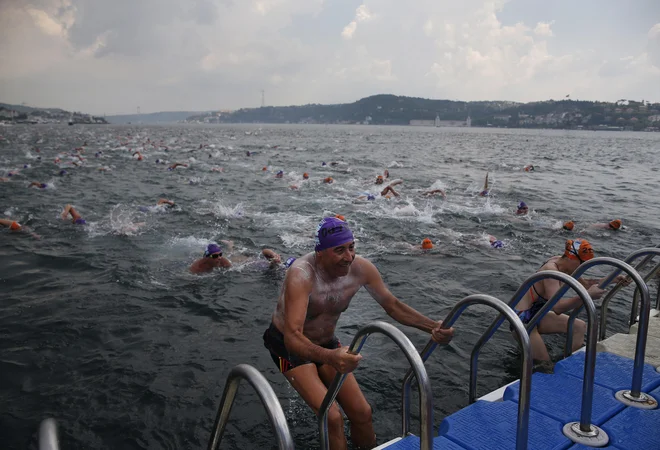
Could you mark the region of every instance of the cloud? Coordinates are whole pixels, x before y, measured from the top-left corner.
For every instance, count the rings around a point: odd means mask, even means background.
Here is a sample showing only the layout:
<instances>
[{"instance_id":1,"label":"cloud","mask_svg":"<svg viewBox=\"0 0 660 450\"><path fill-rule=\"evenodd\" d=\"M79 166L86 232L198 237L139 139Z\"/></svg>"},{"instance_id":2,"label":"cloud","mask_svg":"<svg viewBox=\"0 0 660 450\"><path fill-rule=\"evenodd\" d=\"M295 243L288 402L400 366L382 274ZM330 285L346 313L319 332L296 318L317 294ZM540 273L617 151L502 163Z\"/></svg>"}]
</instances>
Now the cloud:
<instances>
[{"instance_id":1,"label":"cloud","mask_svg":"<svg viewBox=\"0 0 660 450\"><path fill-rule=\"evenodd\" d=\"M555 23L552 21L547 23L543 22L538 22L535 28L534 29L534 33L538 36L550 37L554 36L554 35L551 29L551 25Z\"/></svg>"},{"instance_id":2,"label":"cloud","mask_svg":"<svg viewBox=\"0 0 660 450\"><path fill-rule=\"evenodd\" d=\"M355 32L357 28L357 23L356 21L352 21L347 25L345 26L341 34L341 36L345 39L350 40Z\"/></svg>"},{"instance_id":3,"label":"cloud","mask_svg":"<svg viewBox=\"0 0 660 450\"><path fill-rule=\"evenodd\" d=\"M352 39L354 34L357 29L358 23L363 22L368 22L373 18L372 14L369 9L366 5L362 4L356 10L355 19L343 28L341 35L344 39L348 40Z\"/></svg>"},{"instance_id":4,"label":"cloud","mask_svg":"<svg viewBox=\"0 0 660 450\"><path fill-rule=\"evenodd\" d=\"M650 61L655 67L660 68L660 23L657 23L649 30L648 35L648 40L647 51Z\"/></svg>"}]
</instances>

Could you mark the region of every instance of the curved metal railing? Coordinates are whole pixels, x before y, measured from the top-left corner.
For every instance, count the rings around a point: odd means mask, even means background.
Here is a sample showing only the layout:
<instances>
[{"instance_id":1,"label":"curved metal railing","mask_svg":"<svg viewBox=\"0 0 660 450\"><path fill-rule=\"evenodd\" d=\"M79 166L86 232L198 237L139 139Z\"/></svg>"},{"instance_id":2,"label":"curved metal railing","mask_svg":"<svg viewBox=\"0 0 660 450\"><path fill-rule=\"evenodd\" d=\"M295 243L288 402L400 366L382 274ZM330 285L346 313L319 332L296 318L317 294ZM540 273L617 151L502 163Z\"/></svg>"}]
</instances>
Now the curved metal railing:
<instances>
[{"instance_id":1,"label":"curved metal railing","mask_svg":"<svg viewBox=\"0 0 660 450\"><path fill-rule=\"evenodd\" d=\"M580 277L590 268L597 265L611 265L619 269L614 271L602 282L605 286L622 271L626 272L635 283L641 294L641 300L642 310L640 316L639 327L636 340L631 395L634 399L633 401L646 401L647 396L641 392L641 388L649 320L650 316L650 298L648 287L638 272L628 264L619 260L608 257L598 257L590 260L580 265L572 275L576 279ZM568 325L567 338L567 346L570 344L573 321L582 308L576 308L571 314ZM606 308L607 304L601 307Z\"/></svg>"},{"instance_id":2,"label":"curved metal railing","mask_svg":"<svg viewBox=\"0 0 660 450\"><path fill-rule=\"evenodd\" d=\"M601 302L601 309L599 331L599 340L605 339L606 333L608 313L609 315L608 306L610 301L625 285L620 282L611 289L605 296ZM632 253L625 258L624 262L631 265L634 261L642 256L647 256L633 268L638 272L648 265L654 257L660 255L660 248L656 247L639 249ZM613 271L600 285L601 288L605 288L621 273L620 269ZM631 317L628 325L633 325L636 321L638 313L637 307L638 301L634 299L631 309ZM643 277L645 282L649 280L656 273L660 270L660 264L657 264L647 275ZM579 311L571 315L569 322L570 327Z\"/></svg>"},{"instance_id":3,"label":"curved metal railing","mask_svg":"<svg viewBox=\"0 0 660 450\"><path fill-rule=\"evenodd\" d=\"M47 418L40 423L38 434L38 446L39 450L59 450L59 443L57 431L57 425L56 421L52 418Z\"/></svg>"},{"instance_id":4,"label":"curved metal railing","mask_svg":"<svg viewBox=\"0 0 660 450\"><path fill-rule=\"evenodd\" d=\"M591 423L593 395L593 381L595 369L597 334L596 315L594 303L584 286L572 277L559 271L545 270L536 273L526 279L516 292L507 306L513 310L533 284L546 278L552 278L564 283L556 293L545 304L529 322L525 327L528 332L532 330L548 311L550 311L566 292L571 287L578 295L587 309L587 343L586 347L579 432L588 435L596 435L603 431ZM503 322L501 314L485 332L474 347L471 357L470 388L470 399L472 402L476 395L478 357L481 349Z\"/></svg>"},{"instance_id":5,"label":"curved metal railing","mask_svg":"<svg viewBox=\"0 0 660 450\"><path fill-rule=\"evenodd\" d=\"M241 379L245 379L255 390L266 410L271 423L275 431L279 450L294 450L294 445L283 410L276 396L266 378L255 368L247 364L238 364L229 373L214 426L214 430L209 443L208 450L215 450L219 447L239 385Z\"/></svg>"},{"instance_id":6,"label":"curved metal railing","mask_svg":"<svg viewBox=\"0 0 660 450\"><path fill-rule=\"evenodd\" d=\"M391 338L400 348L404 353L409 362L417 380L420 394L420 412L421 420L420 443L420 450L431 450L433 443L433 416L432 393L429 378L419 354L405 334L392 325L381 321L376 321L361 328L350 345L349 351L353 353L359 353L369 335L373 333L381 333ZM319 426L321 450L329 450L328 422L327 417L329 409L336 397L347 375L338 373L331 384L319 410L318 422Z\"/></svg>"},{"instance_id":7,"label":"curved metal railing","mask_svg":"<svg viewBox=\"0 0 660 450\"><path fill-rule=\"evenodd\" d=\"M519 405L517 423L516 450L526 450L528 441L529 409L529 397L531 385L532 365L531 351L529 337L520 319L508 305L495 297L482 294L476 294L467 297L457 303L447 316L443 322L442 328L450 328L462 314L467 307L476 304L480 304L492 307L500 312L500 316L507 319L518 336L520 345L522 349L522 373L520 383ZM410 386L413 373L409 369L403 380L403 412L402 433L405 437L409 432L410 426ZM438 344L431 339L420 354L423 361L427 360Z\"/></svg>"}]
</instances>

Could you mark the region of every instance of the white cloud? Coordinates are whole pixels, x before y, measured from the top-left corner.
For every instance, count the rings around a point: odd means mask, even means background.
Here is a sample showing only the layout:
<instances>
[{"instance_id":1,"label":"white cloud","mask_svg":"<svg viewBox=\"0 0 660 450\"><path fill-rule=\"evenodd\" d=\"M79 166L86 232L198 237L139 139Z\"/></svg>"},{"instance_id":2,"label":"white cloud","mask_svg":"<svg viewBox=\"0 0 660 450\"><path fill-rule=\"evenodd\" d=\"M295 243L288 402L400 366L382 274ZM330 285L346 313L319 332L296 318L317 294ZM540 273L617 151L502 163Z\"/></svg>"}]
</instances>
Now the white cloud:
<instances>
[{"instance_id":1,"label":"white cloud","mask_svg":"<svg viewBox=\"0 0 660 450\"><path fill-rule=\"evenodd\" d=\"M345 26L341 34L341 36L345 39L350 40L355 32L357 28L357 21L353 21L349 23L349 24Z\"/></svg>"},{"instance_id":2,"label":"white cloud","mask_svg":"<svg viewBox=\"0 0 660 450\"><path fill-rule=\"evenodd\" d=\"M362 4L357 8L356 13L355 20L358 22L365 22L371 19L372 18L372 14L371 13L366 5Z\"/></svg>"},{"instance_id":3,"label":"white cloud","mask_svg":"<svg viewBox=\"0 0 660 450\"><path fill-rule=\"evenodd\" d=\"M534 33L538 36L550 37L554 36L554 35L551 29L552 24L554 24L554 20L550 22L538 22L534 30Z\"/></svg>"},{"instance_id":4,"label":"white cloud","mask_svg":"<svg viewBox=\"0 0 660 450\"><path fill-rule=\"evenodd\" d=\"M660 69L660 23L657 23L649 30L648 35L648 41L647 50L649 59L651 64Z\"/></svg>"}]
</instances>

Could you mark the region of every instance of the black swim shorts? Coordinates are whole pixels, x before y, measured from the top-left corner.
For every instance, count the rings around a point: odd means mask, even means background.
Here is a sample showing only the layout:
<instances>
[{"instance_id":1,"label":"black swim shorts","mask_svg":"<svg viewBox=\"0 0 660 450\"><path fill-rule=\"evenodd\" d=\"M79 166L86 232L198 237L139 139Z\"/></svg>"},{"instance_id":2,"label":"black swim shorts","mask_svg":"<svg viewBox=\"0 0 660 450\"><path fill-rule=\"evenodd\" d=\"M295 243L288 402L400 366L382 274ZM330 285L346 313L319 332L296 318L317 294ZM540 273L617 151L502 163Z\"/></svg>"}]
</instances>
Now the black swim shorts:
<instances>
[{"instance_id":1,"label":"black swim shorts","mask_svg":"<svg viewBox=\"0 0 660 450\"><path fill-rule=\"evenodd\" d=\"M272 359L282 374L293 368L306 364L315 363L317 367L322 365L321 363L305 360L294 354L289 353L284 343L284 336L276 326L271 322L270 326L263 334L264 345L269 351ZM339 339L335 336L328 342L319 346L329 349L335 349L341 347Z\"/></svg>"}]
</instances>

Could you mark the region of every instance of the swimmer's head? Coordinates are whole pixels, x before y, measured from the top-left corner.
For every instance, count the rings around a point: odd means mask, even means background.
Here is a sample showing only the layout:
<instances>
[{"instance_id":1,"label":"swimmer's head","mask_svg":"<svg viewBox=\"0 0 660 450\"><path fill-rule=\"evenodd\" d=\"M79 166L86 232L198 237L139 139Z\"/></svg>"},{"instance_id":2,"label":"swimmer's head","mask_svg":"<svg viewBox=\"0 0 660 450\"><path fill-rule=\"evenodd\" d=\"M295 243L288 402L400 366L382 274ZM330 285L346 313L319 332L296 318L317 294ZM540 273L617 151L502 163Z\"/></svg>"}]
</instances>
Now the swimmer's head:
<instances>
[{"instance_id":1,"label":"swimmer's head","mask_svg":"<svg viewBox=\"0 0 660 450\"><path fill-rule=\"evenodd\" d=\"M160 159L156 159L155 163L160 163Z\"/></svg>"},{"instance_id":2,"label":"swimmer's head","mask_svg":"<svg viewBox=\"0 0 660 450\"><path fill-rule=\"evenodd\" d=\"M24 164L23 168L24 167L25 168L29 168L29 165L28 164Z\"/></svg>"},{"instance_id":3,"label":"swimmer's head","mask_svg":"<svg viewBox=\"0 0 660 450\"><path fill-rule=\"evenodd\" d=\"M282 178L284 174L283 170L279 170L276 174L276 177L281 178Z\"/></svg>"},{"instance_id":4,"label":"swimmer's head","mask_svg":"<svg viewBox=\"0 0 660 450\"><path fill-rule=\"evenodd\" d=\"M488 196L489 194L489 190L484 190L482 191L481 191L479 195L483 197Z\"/></svg>"},{"instance_id":5,"label":"swimmer's head","mask_svg":"<svg viewBox=\"0 0 660 450\"><path fill-rule=\"evenodd\" d=\"M292 257L288 257L284 264L284 267L288 269L296 260L296 258Z\"/></svg>"},{"instance_id":6,"label":"swimmer's head","mask_svg":"<svg viewBox=\"0 0 660 450\"><path fill-rule=\"evenodd\" d=\"M322 166L326 166L327 165L326 162L322 162Z\"/></svg>"},{"instance_id":7,"label":"swimmer's head","mask_svg":"<svg viewBox=\"0 0 660 450\"><path fill-rule=\"evenodd\" d=\"M528 212L528 207L524 201L522 201L518 204L516 214L521 215L527 214Z\"/></svg>"},{"instance_id":8,"label":"swimmer's head","mask_svg":"<svg viewBox=\"0 0 660 450\"><path fill-rule=\"evenodd\" d=\"M332 181L334 181L332 177L326 177L324 180L324 182L330 184L334 182Z\"/></svg>"},{"instance_id":9,"label":"swimmer's head","mask_svg":"<svg viewBox=\"0 0 660 450\"><path fill-rule=\"evenodd\" d=\"M504 246L504 242L493 237L491 237L490 242L491 247L494 248L503 248Z\"/></svg>"},{"instance_id":10,"label":"swimmer's head","mask_svg":"<svg viewBox=\"0 0 660 450\"><path fill-rule=\"evenodd\" d=\"M594 257L594 253L593 249L591 245L587 240L582 239L580 240L567 240L565 245L565 249L564 256L569 259L576 260L582 263L591 259Z\"/></svg>"},{"instance_id":11,"label":"swimmer's head","mask_svg":"<svg viewBox=\"0 0 660 450\"><path fill-rule=\"evenodd\" d=\"M219 245L212 243L207 246L207 248L204 253L204 257L215 258L213 259L218 258L222 256L222 249Z\"/></svg>"},{"instance_id":12,"label":"swimmer's head","mask_svg":"<svg viewBox=\"0 0 660 450\"><path fill-rule=\"evenodd\" d=\"M622 221L620 219L616 219L609 222L609 225L610 229L614 230L618 230L620 229L622 225Z\"/></svg>"},{"instance_id":13,"label":"swimmer's head","mask_svg":"<svg viewBox=\"0 0 660 450\"><path fill-rule=\"evenodd\" d=\"M309 174L306 172L304 173L303 174L303 179L307 179L309 178Z\"/></svg>"},{"instance_id":14,"label":"swimmer's head","mask_svg":"<svg viewBox=\"0 0 660 450\"><path fill-rule=\"evenodd\" d=\"M67 174L67 171L65 170L61 170L59 173L60 176L63 176Z\"/></svg>"},{"instance_id":15,"label":"swimmer's head","mask_svg":"<svg viewBox=\"0 0 660 450\"><path fill-rule=\"evenodd\" d=\"M434 247L432 241L428 238L423 239L423 240L421 245L423 250L429 250L433 248Z\"/></svg>"},{"instance_id":16,"label":"swimmer's head","mask_svg":"<svg viewBox=\"0 0 660 450\"><path fill-rule=\"evenodd\" d=\"M571 231L574 229L574 222L572 221L568 221L564 223L562 227L564 230Z\"/></svg>"},{"instance_id":17,"label":"swimmer's head","mask_svg":"<svg viewBox=\"0 0 660 450\"><path fill-rule=\"evenodd\" d=\"M385 181L384 180L382 175L378 175L376 180L375 184L381 184Z\"/></svg>"},{"instance_id":18,"label":"swimmer's head","mask_svg":"<svg viewBox=\"0 0 660 450\"><path fill-rule=\"evenodd\" d=\"M10 226L10 230L15 231L17 231L21 229L21 225L19 224L15 221L13 221Z\"/></svg>"},{"instance_id":19,"label":"swimmer's head","mask_svg":"<svg viewBox=\"0 0 660 450\"><path fill-rule=\"evenodd\" d=\"M367 195L367 200L375 200L376 197L374 196L376 195L370 194Z\"/></svg>"},{"instance_id":20,"label":"swimmer's head","mask_svg":"<svg viewBox=\"0 0 660 450\"><path fill-rule=\"evenodd\" d=\"M319 252L326 249L335 247L349 243L354 242L354 237L346 222L334 217L325 217L317 226L315 241L315 251Z\"/></svg>"},{"instance_id":21,"label":"swimmer's head","mask_svg":"<svg viewBox=\"0 0 660 450\"><path fill-rule=\"evenodd\" d=\"M84 225L86 224L86 220L82 218L78 218L72 223L80 225Z\"/></svg>"},{"instance_id":22,"label":"swimmer's head","mask_svg":"<svg viewBox=\"0 0 660 450\"><path fill-rule=\"evenodd\" d=\"M46 183L42 183L38 186L42 189L43 189L47 188L47 184Z\"/></svg>"},{"instance_id":23,"label":"swimmer's head","mask_svg":"<svg viewBox=\"0 0 660 450\"><path fill-rule=\"evenodd\" d=\"M264 166L262 169L262 171L267 171L268 170L267 167Z\"/></svg>"},{"instance_id":24,"label":"swimmer's head","mask_svg":"<svg viewBox=\"0 0 660 450\"><path fill-rule=\"evenodd\" d=\"M346 221L345 216L338 214L334 216L338 219L345 222Z\"/></svg>"}]
</instances>

